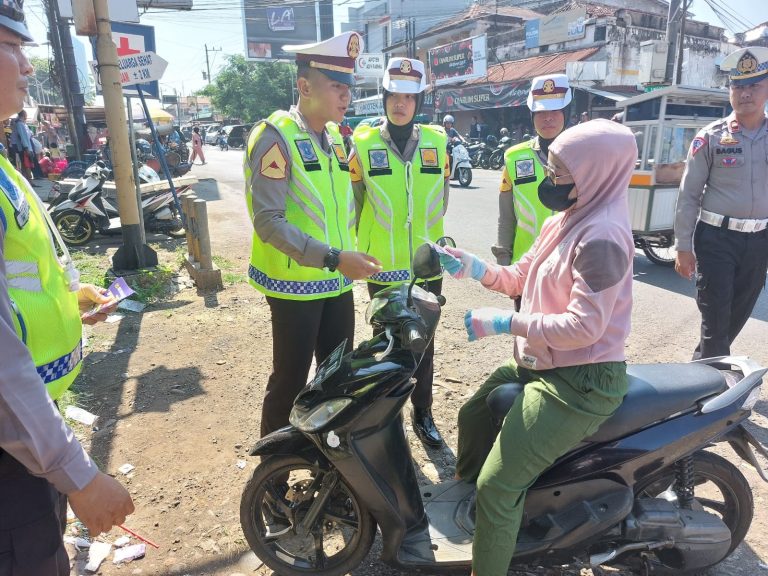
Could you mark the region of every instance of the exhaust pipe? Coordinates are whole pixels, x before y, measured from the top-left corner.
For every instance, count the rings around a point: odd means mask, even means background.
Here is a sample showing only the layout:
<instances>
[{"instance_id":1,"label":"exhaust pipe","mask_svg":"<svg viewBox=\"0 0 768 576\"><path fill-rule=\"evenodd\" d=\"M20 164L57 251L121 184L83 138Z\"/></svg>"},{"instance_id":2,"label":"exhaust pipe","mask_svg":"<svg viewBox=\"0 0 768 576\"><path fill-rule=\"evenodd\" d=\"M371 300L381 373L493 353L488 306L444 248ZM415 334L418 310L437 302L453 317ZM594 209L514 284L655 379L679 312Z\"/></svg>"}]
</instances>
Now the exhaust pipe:
<instances>
[{"instance_id":1,"label":"exhaust pipe","mask_svg":"<svg viewBox=\"0 0 768 576\"><path fill-rule=\"evenodd\" d=\"M590 567L594 568L611 561L628 552L635 551L649 551L664 548L670 548L674 546L674 539L669 539L662 542L655 541L632 543L601 553L590 556Z\"/></svg>"}]
</instances>

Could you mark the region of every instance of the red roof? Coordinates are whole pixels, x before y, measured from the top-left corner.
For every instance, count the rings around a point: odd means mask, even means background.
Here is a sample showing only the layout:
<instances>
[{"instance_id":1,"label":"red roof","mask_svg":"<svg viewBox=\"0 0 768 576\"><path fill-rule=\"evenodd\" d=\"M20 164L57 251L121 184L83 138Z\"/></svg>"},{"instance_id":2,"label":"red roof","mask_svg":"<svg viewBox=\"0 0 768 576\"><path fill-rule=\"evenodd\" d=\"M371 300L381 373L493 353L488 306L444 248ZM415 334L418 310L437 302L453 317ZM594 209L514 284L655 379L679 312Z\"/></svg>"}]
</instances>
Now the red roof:
<instances>
[{"instance_id":1,"label":"red roof","mask_svg":"<svg viewBox=\"0 0 768 576\"><path fill-rule=\"evenodd\" d=\"M596 53L600 48L592 47L569 52L563 52L548 54L544 54L519 60L509 61L491 66L488 68L486 77L474 79L467 82L466 85L472 85L488 83L494 84L531 78L545 74L564 73L568 62L581 61Z\"/></svg>"},{"instance_id":2,"label":"red roof","mask_svg":"<svg viewBox=\"0 0 768 576\"><path fill-rule=\"evenodd\" d=\"M507 6L497 6L490 4L479 4L475 3L469 9L459 13L443 21L432 27L423 33L419 34L419 37L427 36L441 30L465 23L495 17L496 15L509 18L517 18L524 21L537 19L542 17L542 14L534 11L522 8Z\"/></svg>"}]
</instances>

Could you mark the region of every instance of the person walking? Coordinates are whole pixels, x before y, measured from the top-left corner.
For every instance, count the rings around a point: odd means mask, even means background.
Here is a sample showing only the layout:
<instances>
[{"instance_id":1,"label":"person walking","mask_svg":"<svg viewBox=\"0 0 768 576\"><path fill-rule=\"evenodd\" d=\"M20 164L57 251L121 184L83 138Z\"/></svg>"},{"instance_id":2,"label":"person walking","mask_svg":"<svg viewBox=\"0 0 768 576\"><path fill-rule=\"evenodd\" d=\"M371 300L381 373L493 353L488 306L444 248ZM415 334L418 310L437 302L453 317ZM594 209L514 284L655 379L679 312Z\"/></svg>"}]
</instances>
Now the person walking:
<instances>
[{"instance_id":1,"label":"person walking","mask_svg":"<svg viewBox=\"0 0 768 576\"><path fill-rule=\"evenodd\" d=\"M196 125L193 129L192 138L192 154L189 160L190 164L194 164L195 159L199 156L202 165L206 164L205 156L203 150L203 141L200 135L200 129Z\"/></svg>"}]
</instances>

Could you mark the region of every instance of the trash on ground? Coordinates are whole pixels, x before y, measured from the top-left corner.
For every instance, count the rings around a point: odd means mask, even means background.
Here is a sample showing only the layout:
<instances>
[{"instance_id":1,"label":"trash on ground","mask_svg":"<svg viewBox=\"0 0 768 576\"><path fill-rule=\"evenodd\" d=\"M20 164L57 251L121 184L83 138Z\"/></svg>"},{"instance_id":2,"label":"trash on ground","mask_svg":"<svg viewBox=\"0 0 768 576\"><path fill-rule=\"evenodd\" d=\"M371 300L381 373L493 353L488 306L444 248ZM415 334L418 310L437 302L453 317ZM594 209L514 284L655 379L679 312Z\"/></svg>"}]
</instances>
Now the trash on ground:
<instances>
[{"instance_id":1,"label":"trash on ground","mask_svg":"<svg viewBox=\"0 0 768 576\"><path fill-rule=\"evenodd\" d=\"M110 543L99 541L94 541L89 548L88 561L84 569L91 572L97 572L101 564L108 556L112 548Z\"/></svg>"},{"instance_id":2,"label":"trash on ground","mask_svg":"<svg viewBox=\"0 0 768 576\"><path fill-rule=\"evenodd\" d=\"M247 463L245 460L238 460L236 464L237 467L242 470L246 467Z\"/></svg>"},{"instance_id":3,"label":"trash on ground","mask_svg":"<svg viewBox=\"0 0 768 576\"><path fill-rule=\"evenodd\" d=\"M127 536L121 536L114 541L113 544L116 548L120 548L130 544L130 538Z\"/></svg>"},{"instance_id":4,"label":"trash on ground","mask_svg":"<svg viewBox=\"0 0 768 576\"><path fill-rule=\"evenodd\" d=\"M127 310L134 312L142 312L146 308L146 304L133 300L127 300L129 299L121 301L118 305L118 309L122 309Z\"/></svg>"},{"instance_id":5,"label":"trash on ground","mask_svg":"<svg viewBox=\"0 0 768 576\"><path fill-rule=\"evenodd\" d=\"M143 542L138 544L132 545L117 549L114 554L113 563L117 564L125 562L130 562L144 557L146 553L146 546Z\"/></svg>"},{"instance_id":6,"label":"trash on ground","mask_svg":"<svg viewBox=\"0 0 768 576\"><path fill-rule=\"evenodd\" d=\"M118 470L121 473L125 475L130 474L128 473L132 472L135 468L136 467L128 463L126 463L119 467Z\"/></svg>"},{"instance_id":7,"label":"trash on ground","mask_svg":"<svg viewBox=\"0 0 768 576\"><path fill-rule=\"evenodd\" d=\"M74 420L87 426L92 426L99 417L81 408L72 405L68 405L65 411L65 417Z\"/></svg>"},{"instance_id":8,"label":"trash on ground","mask_svg":"<svg viewBox=\"0 0 768 576\"><path fill-rule=\"evenodd\" d=\"M123 319L125 316L121 314L111 314L106 318L105 323L109 324L110 323L114 323L119 321Z\"/></svg>"},{"instance_id":9,"label":"trash on ground","mask_svg":"<svg viewBox=\"0 0 768 576\"><path fill-rule=\"evenodd\" d=\"M64 536L63 541L73 545L79 550L90 548L91 542L85 538L72 536Z\"/></svg>"}]
</instances>

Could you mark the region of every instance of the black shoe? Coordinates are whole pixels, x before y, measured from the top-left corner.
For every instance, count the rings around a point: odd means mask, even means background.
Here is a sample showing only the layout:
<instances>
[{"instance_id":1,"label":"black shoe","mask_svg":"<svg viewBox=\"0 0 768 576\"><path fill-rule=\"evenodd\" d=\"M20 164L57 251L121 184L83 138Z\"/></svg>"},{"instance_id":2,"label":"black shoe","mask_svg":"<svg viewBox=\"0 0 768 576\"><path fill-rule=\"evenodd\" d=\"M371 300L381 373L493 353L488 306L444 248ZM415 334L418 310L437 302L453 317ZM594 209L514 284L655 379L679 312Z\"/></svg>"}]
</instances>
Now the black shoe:
<instances>
[{"instance_id":1,"label":"black shoe","mask_svg":"<svg viewBox=\"0 0 768 576\"><path fill-rule=\"evenodd\" d=\"M412 422L414 430L419 438L429 447L438 448L443 445L443 439L435 425L431 410L431 408L416 408L414 407L412 411Z\"/></svg>"}]
</instances>

